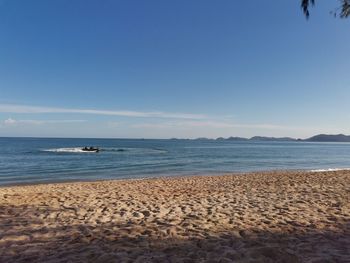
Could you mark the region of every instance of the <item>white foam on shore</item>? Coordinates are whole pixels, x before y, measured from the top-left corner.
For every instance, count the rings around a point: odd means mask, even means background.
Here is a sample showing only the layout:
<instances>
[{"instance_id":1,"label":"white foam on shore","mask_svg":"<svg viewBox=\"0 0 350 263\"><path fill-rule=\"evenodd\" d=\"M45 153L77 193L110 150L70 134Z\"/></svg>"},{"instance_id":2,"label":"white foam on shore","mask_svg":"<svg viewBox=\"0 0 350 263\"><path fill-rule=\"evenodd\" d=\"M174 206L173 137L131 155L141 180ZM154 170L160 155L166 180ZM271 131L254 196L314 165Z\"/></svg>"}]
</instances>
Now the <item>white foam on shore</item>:
<instances>
[{"instance_id":1,"label":"white foam on shore","mask_svg":"<svg viewBox=\"0 0 350 263\"><path fill-rule=\"evenodd\" d=\"M327 169L318 169L310 170L310 172L325 172L340 171L349 171L350 169L350 168L329 168Z\"/></svg>"},{"instance_id":2,"label":"white foam on shore","mask_svg":"<svg viewBox=\"0 0 350 263\"><path fill-rule=\"evenodd\" d=\"M83 151L81 146L81 148L80 148L77 147L73 148L63 148L47 149L46 149L42 151L51 152L58 152L75 153L92 153L89 151Z\"/></svg>"}]
</instances>

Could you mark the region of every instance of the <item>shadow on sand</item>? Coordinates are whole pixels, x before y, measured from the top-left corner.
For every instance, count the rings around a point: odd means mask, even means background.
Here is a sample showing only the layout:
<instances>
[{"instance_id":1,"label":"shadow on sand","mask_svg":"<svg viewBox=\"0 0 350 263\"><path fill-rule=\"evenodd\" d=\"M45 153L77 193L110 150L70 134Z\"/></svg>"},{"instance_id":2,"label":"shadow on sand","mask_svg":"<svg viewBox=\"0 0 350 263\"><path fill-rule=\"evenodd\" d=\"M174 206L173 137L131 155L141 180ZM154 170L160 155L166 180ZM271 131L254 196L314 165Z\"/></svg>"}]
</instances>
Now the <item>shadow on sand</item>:
<instances>
[{"instance_id":1,"label":"shadow on sand","mask_svg":"<svg viewBox=\"0 0 350 263\"><path fill-rule=\"evenodd\" d=\"M24 206L20 207L12 207L0 206L0 262L148 262L281 262L285 263L308 262L318 263L333 262L350 262L350 222L338 222L334 225L334 229L318 230L311 226L307 227L295 225L289 233L284 233L273 231L273 227L268 231L233 228L221 232L201 231L191 228L179 231L177 226L170 225L158 222L133 222L121 223L115 222L91 224L72 224L52 218L40 219L40 214L37 207ZM46 207L41 207L48 214L54 214L59 211Z\"/></svg>"}]
</instances>

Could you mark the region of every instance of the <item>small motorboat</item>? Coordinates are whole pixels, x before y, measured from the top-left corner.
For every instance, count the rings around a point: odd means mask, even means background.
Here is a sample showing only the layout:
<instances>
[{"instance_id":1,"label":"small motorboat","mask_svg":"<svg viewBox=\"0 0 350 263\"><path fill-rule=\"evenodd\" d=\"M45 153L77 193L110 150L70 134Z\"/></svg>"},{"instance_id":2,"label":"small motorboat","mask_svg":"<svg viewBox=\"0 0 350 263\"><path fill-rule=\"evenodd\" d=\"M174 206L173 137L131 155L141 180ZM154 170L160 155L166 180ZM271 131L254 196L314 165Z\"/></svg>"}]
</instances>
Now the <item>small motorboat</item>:
<instances>
[{"instance_id":1,"label":"small motorboat","mask_svg":"<svg viewBox=\"0 0 350 263\"><path fill-rule=\"evenodd\" d=\"M96 153L100 151L100 149L96 147L85 147L81 149L82 151L87 152L96 152Z\"/></svg>"}]
</instances>

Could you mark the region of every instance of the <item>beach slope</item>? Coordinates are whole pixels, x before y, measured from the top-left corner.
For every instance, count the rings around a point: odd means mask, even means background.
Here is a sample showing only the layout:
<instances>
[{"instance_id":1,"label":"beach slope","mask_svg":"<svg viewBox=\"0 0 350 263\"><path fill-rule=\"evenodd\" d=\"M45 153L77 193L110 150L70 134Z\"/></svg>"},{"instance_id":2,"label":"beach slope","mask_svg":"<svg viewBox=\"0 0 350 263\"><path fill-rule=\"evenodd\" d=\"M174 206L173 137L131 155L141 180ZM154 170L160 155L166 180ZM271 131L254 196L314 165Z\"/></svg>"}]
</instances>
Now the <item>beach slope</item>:
<instances>
[{"instance_id":1,"label":"beach slope","mask_svg":"<svg viewBox=\"0 0 350 263\"><path fill-rule=\"evenodd\" d=\"M0 188L0 262L202 262L350 262L350 171L337 171L335 172L273 172L218 176L196 176L190 177L50 184L6 187Z\"/></svg>"}]
</instances>

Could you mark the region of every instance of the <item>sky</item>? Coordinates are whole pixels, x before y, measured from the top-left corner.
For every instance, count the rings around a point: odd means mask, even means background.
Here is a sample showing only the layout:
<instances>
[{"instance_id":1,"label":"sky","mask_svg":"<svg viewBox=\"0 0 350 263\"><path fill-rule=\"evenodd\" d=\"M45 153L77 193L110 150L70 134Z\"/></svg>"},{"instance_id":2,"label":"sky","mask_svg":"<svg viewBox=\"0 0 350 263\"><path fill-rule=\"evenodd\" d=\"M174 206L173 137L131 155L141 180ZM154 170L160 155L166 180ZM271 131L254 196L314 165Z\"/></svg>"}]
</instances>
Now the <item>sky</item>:
<instances>
[{"instance_id":1,"label":"sky","mask_svg":"<svg viewBox=\"0 0 350 263\"><path fill-rule=\"evenodd\" d=\"M299 138L306 138L319 133L341 133L350 134L350 82L349 73L350 19L335 18L329 13L339 7L339 0L316 1L316 6L310 10L310 19L306 20L302 13L299 0L278 1L272 0L239 1L225 0L216 1L210 0L146 0L50 0L0 0L0 136L127 138L182 138L244 136L289 136Z\"/></svg>"}]
</instances>

